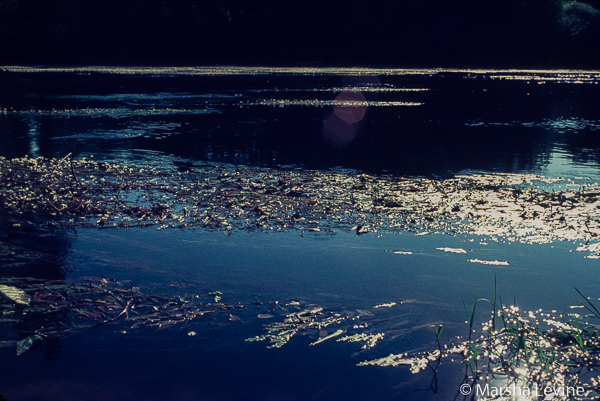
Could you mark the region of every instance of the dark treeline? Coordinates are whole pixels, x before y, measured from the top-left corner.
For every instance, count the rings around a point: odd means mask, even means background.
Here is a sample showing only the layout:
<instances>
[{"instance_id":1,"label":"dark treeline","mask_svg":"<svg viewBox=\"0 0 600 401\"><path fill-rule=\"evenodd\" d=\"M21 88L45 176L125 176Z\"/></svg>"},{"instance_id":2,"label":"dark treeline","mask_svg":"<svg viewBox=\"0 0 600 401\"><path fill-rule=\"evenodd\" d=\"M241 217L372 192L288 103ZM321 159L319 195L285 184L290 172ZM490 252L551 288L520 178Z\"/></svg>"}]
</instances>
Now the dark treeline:
<instances>
[{"instance_id":1,"label":"dark treeline","mask_svg":"<svg viewBox=\"0 0 600 401\"><path fill-rule=\"evenodd\" d=\"M372 0L361 3L335 0L276 1L268 0L109 0L101 1L61 0L2 0L0 4L0 64L194 64L283 64L322 63L326 65L484 67L600 68L600 8L595 0L508 0L498 1L446 0Z\"/></svg>"}]
</instances>

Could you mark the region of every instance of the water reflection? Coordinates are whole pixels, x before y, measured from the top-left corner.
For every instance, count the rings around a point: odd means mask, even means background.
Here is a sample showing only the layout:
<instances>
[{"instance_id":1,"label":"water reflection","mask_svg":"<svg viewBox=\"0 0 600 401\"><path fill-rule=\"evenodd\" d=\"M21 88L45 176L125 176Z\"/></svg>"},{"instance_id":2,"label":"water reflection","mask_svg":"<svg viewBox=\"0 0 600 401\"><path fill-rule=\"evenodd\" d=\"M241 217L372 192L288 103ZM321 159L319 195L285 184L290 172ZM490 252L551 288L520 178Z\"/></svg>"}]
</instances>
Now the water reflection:
<instances>
[{"instance_id":1,"label":"water reflection","mask_svg":"<svg viewBox=\"0 0 600 401\"><path fill-rule=\"evenodd\" d=\"M29 277L52 280L64 279L72 269L69 259L71 244L75 234L73 229L69 229L48 221L20 219L0 214L0 276Z\"/></svg>"},{"instance_id":2,"label":"water reflection","mask_svg":"<svg viewBox=\"0 0 600 401\"><path fill-rule=\"evenodd\" d=\"M295 165L316 169L325 169L339 166L372 172L402 175L445 174L469 169L490 171L552 173L559 170L564 173L564 161L558 170L551 163L560 157L594 175L600 162L600 153L595 133L600 126L600 116L594 106L600 74L593 71L547 71L329 68L199 67L175 68L89 68L62 70L9 67L0 77L10 95L0 101L3 123L0 127L1 154L10 158L25 154L61 157L70 152L123 161L125 149L154 151L183 158L262 166Z\"/></svg>"},{"instance_id":3,"label":"water reflection","mask_svg":"<svg viewBox=\"0 0 600 401\"><path fill-rule=\"evenodd\" d=\"M11 157L27 154L60 157L69 154L145 164L178 161L182 173L206 160L263 166L290 164L323 169L337 166L397 174L439 174L466 169L513 172L549 171L579 175L594 173L600 160L598 148L597 73L421 70L376 70L358 69L304 70L224 68L192 69L113 69L82 76L63 71L53 75L12 72L0 75L0 82L10 95L0 100L0 155ZM105 230L93 232L94 244L86 251L101 262L77 265L96 274L117 272L140 282L180 279L206 292L218 289L232 298L271 291L274 299L294 300L300 295L313 294L323 303L339 302L341 311L410 296L439 302L439 293L447 300L482 296L492 283L492 269L461 259L440 259L436 246L465 246L463 238L427 238L408 236L401 238L402 248L414 250L412 261L387 260L397 254L382 249L397 249L398 238L371 238L372 244L350 234L329 238L326 245L308 238L261 235L257 237L199 237L198 233L188 236L189 247L177 235L150 235L151 231L120 231L111 238ZM284 394L291 388L306 399L313 394L310 386L298 386L298 377L308 383L333 382L331 394L355 395L357 381L364 395L383 388L383 399L401 398L408 390L397 389L405 383L414 388L406 374L377 370L351 370L356 360L331 358L330 347L291 347L290 353L268 354L239 346L239 337L260 334L260 326L237 326L195 339L184 332L164 331L151 338L129 337L107 330L109 340L91 348L84 338L70 339L70 348L104 356L100 363L81 360L77 352L61 352L61 342L46 342L47 358L63 353L55 365L37 365L33 388L47 394L49 381L65 382L64 371L86 390L98 386L87 373L108 366L107 374L121 394L132 386L131 365L139 369L133 376L139 391L162 391L167 397L172 386L192 386L190 392L207 394L197 378L210 381L210 391L220 395L224 387L241 396L269 377L276 378L269 385ZM75 232L0 217L0 276L66 280L75 254L70 245ZM498 275L512 285L527 287L526 294L516 293L526 302L548 302L547 289L577 279L576 285L594 283L588 266L541 247L520 249L514 258L519 277ZM10 378L13 394L20 394L24 385L30 385L31 359L13 357L3 375ZM417 310L410 318L423 313L426 322L436 322L438 315L458 323L465 318L461 309L452 317L438 304ZM482 243L471 245L481 257L504 260L505 248L493 249ZM423 346L423 331L403 343L405 350ZM154 381L154 366L169 366L160 375L170 380ZM114 360L127 360L133 363L115 367ZM127 242L128 235L140 235L138 242ZM326 361L313 373L314 361ZM83 365L87 377L75 377ZM160 340L164 355L154 353Z\"/></svg>"},{"instance_id":4,"label":"water reflection","mask_svg":"<svg viewBox=\"0 0 600 401\"><path fill-rule=\"evenodd\" d=\"M17 219L13 217L0 214L0 283L18 288L25 289L20 281L46 283L65 283L69 273L73 270L71 248L75 230L62 227L58 224L37 219ZM3 347L8 347L13 353L14 343L25 339L41 327L48 326L66 327L70 324L69 319L59 312L42 316L33 309L14 308L10 303L2 302L2 324L0 328L0 337ZM45 342L44 357L49 360L54 360L58 358L61 352L62 338L52 338Z\"/></svg>"},{"instance_id":5,"label":"water reflection","mask_svg":"<svg viewBox=\"0 0 600 401\"><path fill-rule=\"evenodd\" d=\"M365 104L366 100L361 92L348 91L344 91L335 97L332 113L326 118L323 124L323 136L325 140L336 148L340 148L348 145L352 143L360 133L360 127L363 122L367 108Z\"/></svg>"},{"instance_id":6,"label":"water reflection","mask_svg":"<svg viewBox=\"0 0 600 401\"><path fill-rule=\"evenodd\" d=\"M33 157L39 157L39 139L38 124L34 118L27 119L29 127L28 132L28 136L30 140L30 145L29 154Z\"/></svg>"}]
</instances>

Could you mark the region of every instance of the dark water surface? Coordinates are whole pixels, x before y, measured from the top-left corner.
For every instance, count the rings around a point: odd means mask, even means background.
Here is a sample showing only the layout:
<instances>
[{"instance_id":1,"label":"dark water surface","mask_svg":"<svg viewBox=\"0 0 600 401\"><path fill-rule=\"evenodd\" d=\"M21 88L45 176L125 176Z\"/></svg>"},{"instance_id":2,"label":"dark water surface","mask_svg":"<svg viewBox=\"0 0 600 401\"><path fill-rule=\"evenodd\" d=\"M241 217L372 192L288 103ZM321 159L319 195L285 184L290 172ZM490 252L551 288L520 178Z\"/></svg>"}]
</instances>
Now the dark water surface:
<instances>
[{"instance_id":1,"label":"dark water surface","mask_svg":"<svg viewBox=\"0 0 600 401\"><path fill-rule=\"evenodd\" d=\"M445 340L467 333L461 301L493 296L495 276L502 299L528 310L547 309L568 310L576 287L596 298L600 288L597 278L598 260L584 258L574 241L535 245L497 242L485 237L371 233L359 236L352 232L233 233L144 229L60 229L50 232L14 227L0 218L1 241L37 256L24 265L0 265L1 277L32 277L77 281L83 277L104 276L131 283L149 294L205 299L211 291L222 291L223 302L243 304L245 308L166 328L131 330L111 323L57 340L40 342L18 357L12 347L0 348L0 393L7 400L212 400L451 399L456 395L464 367L450 364L438 372L438 393L430 389L433 375L428 371L413 376L407 367L358 367L356 363L394 353L428 349L435 338L434 328L443 323ZM54 71L9 67L0 72L0 157L32 156L89 158L181 169L217 162L274 168L353 169L378 174L441 176L474 171L524 173L598 182L600 178L600 109L598 103L600 73L587 71L527 71L211 68L120 69L90 68ZM363 351L357 344L329 340L311 347L319 332L300 333L281 348L266 349L267 343L243 341L264 333L264 325L282 318L258 319L256 315L293 301L342 313L369 310L382 321L377 331L407 328L400 336ZM468 259L509 261L508 267L470 263ZM463 248L467 254L443 252L440 247ZM9 337L12 329L5 327L1 335ZM394 301L393 307L373 308Z\"/></svg>"},{"instance_id":2,"label":"dark water surface","mask_svg":"<svg viewBox=\"0 0 600 401\"><path fill-rule=\"evenodd\" d=\"M591 71L429 70L218 68L183 68L139 69L91 68L54 71L7 67L0 77L3 90L0 106L5 112L0 130L1 155L8 157L31 155L61 157L71 152L80 157L92 154L103 159L146 161L162 155L192 160L204 160L262 166L295 165L313 169L324 169L339 166L377 173L388 172L397 175L445 174L466 169L511 172L534 172L547 175L574 174L597 174L600 118L597 105L599 73Z\"/></svg>"}]
</instances>

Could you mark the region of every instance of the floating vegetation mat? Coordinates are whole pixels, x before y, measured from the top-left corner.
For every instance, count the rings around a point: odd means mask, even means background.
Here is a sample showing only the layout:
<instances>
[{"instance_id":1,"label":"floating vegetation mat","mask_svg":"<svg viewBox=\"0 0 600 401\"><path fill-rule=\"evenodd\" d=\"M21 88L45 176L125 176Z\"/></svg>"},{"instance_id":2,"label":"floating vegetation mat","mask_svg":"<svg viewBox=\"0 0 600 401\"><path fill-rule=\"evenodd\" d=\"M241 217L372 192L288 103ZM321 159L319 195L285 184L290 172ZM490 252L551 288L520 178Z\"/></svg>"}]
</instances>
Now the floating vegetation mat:
<instances>
[{"instance_id":1,"label":"floating vegetation mat","mask_svg":"<svg viewBox=\"0 0 600 401\"><path fill-rule=\"evenodd\" d=\"M461 175L446 179L411 178L369 175L351 171L311 171L295 169L263 169L220 164L193 166L183 169L165 169L73 159L69 156L62 159L32 158L8 159L0 158L0 213L24 219L44 217L72 227L137 227L154 226L159 229L199 227L224 231L227 235L237 230L333 232L337 230L356 231L357 235L376 231L426 233L464 233L531 243L551 242L555 240L581 240L580 250L589 252L588 258L600 258L599 225L600 189L597 183L581 186L565 182L574 188L557 192L539 189L535 185L547 187L564 180L517 174L483 174Z\"/></svg>"},{"instance_id":2,"label":"floating vegetation mat","mask_svg":"<svg viewBox=\"0 0 600 401\"><path fill-rule=\"evenodd\" d=\"M259 335L245 340L249 342L267 342L267 348L281 348L297 335L308 335L315 339L309 346L314 346L326 341L358 343L356 355L364 350L372 348L381 340L391 341L406 335L414 331L435 326L442 322L417 323L417 318L406 305L424 303L414 299L401 302L378 305L369 310L365 309L333 311L327 311L321 306L306 306L297 301L293 301L277 308L278 315L282 315L282 320L267 324L265 328L266 334ZM388 307L405 304L401 312L384 310L378 311L379 307ZM277 317L272 313L262 313L257 316L264 319L273 319Z\"/></svg>"},{"instance_id":3,"label":"floating vegetation mat","mask_svg":"<svg viewBox=\"0 0 600 401\"><path fill-rule=\"evenodd\" d=\"M61 159L34 158L0 159L0 221L16 229L47 225L64 229L90 227L102 229L136 227L219 230L230 236L237 231L296 231L325 235L340 230L364 234L371 232L391 232L468 234L529 243L576 240L581 242L577 250L587 251L587 258L600 258L599 227L600 189L597 182L558 191L544 190L561 181L533 175L503 174L471 174L439 179L376 176L350 171L309 171L290 168L270 169L208 164L169 169L73 159L69 156ZM435 373L443 359L454 359L465 364L465 377L459 396L494 399L516 395L508 391L554 391L554 399L596 399L600 395L598 374L600 342L599 311L585 296L579 306L592 314L521 313L516 307L494 306L492 318L478 330L473 329L475 302L469 315L469 336L444 347L440 342L441 327L450 323L419 320L405 308L415 300L382 303L367 310L326 310L322 306L294 301L286 303L271 302L255 314L241 303L223 303L219 292L181 296L145 293L131 283L99 277L86 277L76 281L18 277L0 279L0 346L13 347L19 356L39 342L111 324L119 331L176 326L183 327L205 316L223 316L225 321L238 322L249 315L264 323L264 331L246 341L264 343L267 348L280 348L297 336L309 334L312 346L336 342L352 343L363 360L358 365L407 366L415 373L429 367ZM437 327L435 345L425 352L394 354L365 359L379 350L379 345L417 330ZM0 241L0 256L3 262L20 263L19 254ZM469 259L471 263L505 266L508 261ZM462 248L437 248L438 252L467 253ZM401 255L412 255L407 251L395 251Z\"/></svg>"},{"instance_id":4,"label":"floating vegetation mat","mask_svg":"<svg viewBox=\"0 0 600 401\"><path fill-rule=\"evenodd\" d=\"M322 307L297 308L292 311L290 306L299 303L290 303L280 309L289 311L282 320L266 325L264 334L245 340L252 342L262 341L267 343L267 348L281 348L298 334L313 335L312 347L326 341L356 343L358 347L353 356L363 359L357 366L374 366L389 367L406 366L415 374L426 370L433 374L432 385L437 382L436 376L441 365L449 362L463 364L465 368L464 379L457 386L456 399L510 399L597 400L600 394L600 312L591 301L580 293L582 299L570 309L591 313L563 313L538 311L522 312L516 306L506 306L497 301L478 300L469 306L465 305L469 336L458 337L444 344L440 340L445 322L431 321L415 326L415 316L408 312L407 305L419 301L409 300L375 305L372 309L340 312L324 311ZM401 337L416 330L423 330L432 332L432 347L423 351L412 351L364 360L364 351L373 349L379 344ZM476 305L483 301L493 306L490 320L481 323L481 329L476 329L474 323ZM379 349L368 352L367 356L375 355ZM263 318L274 318L270 315Z\"/></svg>"},{"instance_id":5,"label":"floating vegetation mat","mask_svg":"<svg viewBox=\"0 0 600 401\"><path fill-rule=\"evenodd\" d=\"M589 299L582 296L582 301L571 308L582 313L532 312L522 312L516 307L488 301L493 307L491 318L476 329L474 322L476 304L485 300L475 301L470 308L465 305L469 336L459 337L443 345L441 341L442 328L452 326L449 322L422 319L410 308L414 304L421 307L423 302L413 299L375 305L369 309L347 309L327 310L321 306L299 301L278 302L223 303L219 291L200 294L170 296L145 293L130 282L101 277L83 277L77 281L46 280L31 278L4 278L0 280L0 347L12 347L18 356L26 353L36 344L104 326L112 326L114 333L125 333L139 329L156 330L172 327L192 338L197 335L198 320L209 317L233 324L265 322L262 334L247 338L246 342L265 342L267 348L281 348L296 337L308 336L311 342L306 346L321 346L325 344L348 343L354 351L352 356L360 359L358 366L407 367L415 374L425 370L433 375L433 384L440 366L447 362L465 364L465 374L457 393L457 399L510 399L516 395L525 399L596 400L600 394L600 313ZM416 331L431 331L433 345L429 349L377 356L381 349L389 350L391 342Z\"/></svg>"},{"instance_id":6,"label":"floating vegetation mat","mask_svg":"<svg viewBox=\"0 0 600 401\"><path fill-rule=\"evenodd\" d=\"M435 344L426 352L393 354L376 359L364 361L358 365L395 366L408 365L412 373L418 373L429 367L435 377L441 362L459 361L465 365L465 375L455 398L490 400L494 399L509 400L515 399L534 400L597 400L600 395L600 337L599 312L591 301L582 295L582 303L571 308L586 308L589 313L583 315L576 313L559 314L554 311L548 313L541 310L533 312L522 312L515 306L500 306L499 310L494 310L490 320L483 323L480 330L473 330L473 319L476 300L470 312L465 306L469 320L469 337L457 340L449 346L440 344L441 325L436 332L437 336Z\"/></svg>"},{"instance_id":7,"label":"floating vegetation mat","mask_svg":"<svg viewBox=\"0 0 600 401\"><path fill-rule=\"evenodd\" d=\"M115 333L126 333L142 328L158 330L171 327L178 327L179 331L186 329L188 337L196 336L197 319L211 317L210 324L217 320L222 324L258 323L264 321L267 333L245 340L250 342L267 341L267 348L281 348L295 336L308 335L315 340L309 345L316 345L331 339L340 342L357 343L357 353L372 348L382 339L393 340L417 330L427 328L444 322L421 323L410 306L424 303L414 300L378 305L369 310L357 309L325 310L322 306L295 300L286 303L277 301L224 302L220 291L198 294L166 295L166 293L185 289L178 286L170 291L164 288L144 291L130 282L101 277L85 277L75 280L48 280L26 277L24 278L0 278L0 347L13 347L18 355L27 352L31 346L40 341L61 338L86 330L90 330L109 324ZM396 305L404 307L400 312L389 309Z\"/></svg>"},{"instance_id":8,"label":"floating vegetation mat","mask_svg":"<svg viewBox=\"0 0 600 401\"><path fill-rule=\"evenodd\" d=\"M45 280L26 277L28 278L0 278L0 343L0 347L14 347L18 356L23 354L35 343L41 340L63 338L74 333L108 324L117 325L116 331L125 332L143 327L162 328L177 325L186 325L199 318L215 313L244 307L239 304L227 304L220 302L219 292L185 297L145 294L128 282L119 282L112 278L96 277L84 277L78 282L61 280Z\"/></svg>"}]
</instances>

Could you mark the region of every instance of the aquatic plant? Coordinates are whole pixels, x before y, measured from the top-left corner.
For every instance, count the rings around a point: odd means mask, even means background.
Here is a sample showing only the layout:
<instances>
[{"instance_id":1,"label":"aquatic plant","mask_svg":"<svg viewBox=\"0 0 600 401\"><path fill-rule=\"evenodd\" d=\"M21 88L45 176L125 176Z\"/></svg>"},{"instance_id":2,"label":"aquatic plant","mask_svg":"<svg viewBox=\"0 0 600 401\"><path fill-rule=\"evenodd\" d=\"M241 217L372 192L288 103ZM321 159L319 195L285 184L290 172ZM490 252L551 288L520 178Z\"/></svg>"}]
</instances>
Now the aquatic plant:
<instances>
[{"instance_id":1,"label":"aquatic plant","mask_svg":"<svg viewBox=\"0 0 600 401\"><path fill-rule=\"evenodd\" d=\"M121 282L112 278L100 277L84 277L77 281L55 280L47 280L26 277L22 278L0 278L0 339L0 347L14 347L18 356L24 353L37 341L66 337L74 333L110 324L116 325L115 330L123 333L143 327L158 328L187 324L199 318L219 312L244 307L240 304L222 304L214 293L192 296L144 294L139 288L126 281ZM214 297L214 302L203 302L205 297Z\"/></svg>"},{"instance_id":2,"label":"aquatic plant","mask_svg":"<svg viewBox=\"0 0 600 401\"><path fill-rule=\"evenodd\" d=\"M390 355L386 357L362 362L358 365L398 366L410 364L412 373L417 373L430 366L436 374L441 359L457 360L465 365L465 374L456 397L484 399L506 399L512 396L523 396L528 399L545 399L549 396L556 400L580 399L585 400L597 399L600 394L600 326L597 321L600 317L599 311L591 301L576 289L581 298L573 308L584 308L592 313L585 315L574 313L558 314L554 311L548 313L541 310L524 312L514 305L496 304L496 293L493 301L479 299L468 305L463 302L470 334L464 339L458 338L452 343L441 346L438 332L433 349L422 353ZM493 306L490 319L482 323L479 330L473 330L476 306L482 301Z\"/></svg>"},{"instance_id":3,"label":"aquatic plant","mask_svg":"<svg viewBox=\"0 0 600 401\"><path fill-rule=\"evenodd\" d=\"M210 316L233 324L254 319L265 320L264 333L248 338L247 342L267 342L267 348L280 348L296 337L306 335L311 338L308 346L320 346L324 342L358 344L353 356L374 355L380 343L389 343L416 331L435 329L434 344L425 351L393 354L360 362L358 366L409 366L412 373L418 373L428 368L434 375L431 386L436 386L435 376L443 362L448 360L464 364L465 370L461 385L467 385L469 389L488 389L487 393L479 393L477 399L495 399L498 394L489 389L508 388L532 389L557 388L578 389L577 399L596 399L600 394L600 323L600 312L594 302L577 290L579 296L573 308L586 310L589 314L546 312L542 311L522 312L514 305L506 306L494 291L492 299L478 299L470 303L463 301L468 327L468 335L444 343L441 337L443 329L449 322L418 320L409 308L413 304L423 303L416 300L380 303L367 310L327 310L322 306L299 301L259 303L246 305L238 302L222 303L220 290L191 295L146 294L130 282L101 277L83 277L79 280L46 280L30 278L3 278L0 282L0 347L13 347L17 355L23 354L37 343L110 324L116 333L125 333L142 328L153 329L168 327L188 328L198 319ZM476 315L482 303L491 307L490 318L476 328ZM553 399L571 399L573 394L562 394ZM189 329L186 336L194 337L197 332Z\"/></svg>"},{"instance_id":4,"label":"aquatic plant","mask_svg":"<svg viewBox=\"0 0 600 401\"><path fill-rule=\"evenodd\" d=\"M202 294L194 293L195 288L184 289L173 283L167 288L140 289L129 281L105 277L84 277L68 280L47 280L28 277L16 278L0 278L0 347L13 347L18 355L24 354L35 344L95 329L101 326L110 326L115 333L125 334L142 329L154 330L172 327L180 331L188 327L198 329L197 320L210 317L211 322L218 321L224 324L265 321L265 333L246 339L249 342L267 342L267 348L279 348L285 345L293 338L308 334L314 340L309 344L314 346L329 340L358 344L357 353L373 348L382 340L393 340L436 323L418 322L410 311L411 306L422 303L416 300L409 300L379 304L368 310L329 309L311 303L294 300L286 302L272 301L244 303L231 301L223 302L221 291L212 291ZM390 308L400 306L403 302L404 308L403 313L397 314ZM192 337L196 336L196 331L188 329L187 336Z\"/></svg>"},{"instance_id":5,"label":"aquatic plant","mask_svg":"<svg viewBox=\"0 0 600 401\"><path fill-rule=\"evenodd\" d=\"M87 159L76 160L69 155L61 159L32 158L8 159L0 158L0 213L11 217L13 226L17 227L25 221L42 218L58 222L69 227L146 227L187 229L195 227L232 233L237 230L284 231L293 230L329 233L339 230L355 231L360 234L377 231L427 233L464 233L530 243L551 242L555 240L581 240L578 250L589 252L589 258L600 258L600 246L597 241L600 230L600 191L597 182L574 190L555 192L535 188L540 184L553 185L557 180L531 175L509 174L483 174L459 175L444 180L370 175L352 171L302 171L284 168L276 170L217 164L206 164L177 169L98 162Z\"/></svg>"}]
</instances>

